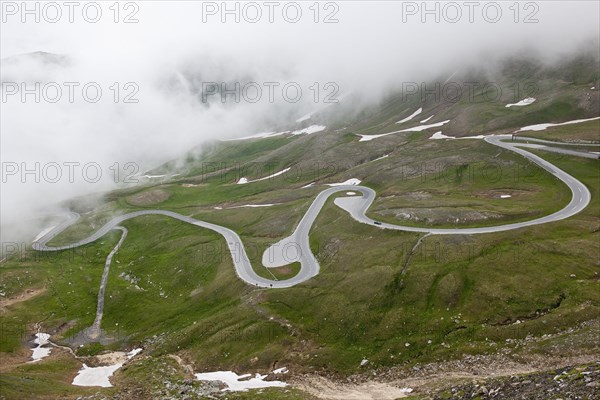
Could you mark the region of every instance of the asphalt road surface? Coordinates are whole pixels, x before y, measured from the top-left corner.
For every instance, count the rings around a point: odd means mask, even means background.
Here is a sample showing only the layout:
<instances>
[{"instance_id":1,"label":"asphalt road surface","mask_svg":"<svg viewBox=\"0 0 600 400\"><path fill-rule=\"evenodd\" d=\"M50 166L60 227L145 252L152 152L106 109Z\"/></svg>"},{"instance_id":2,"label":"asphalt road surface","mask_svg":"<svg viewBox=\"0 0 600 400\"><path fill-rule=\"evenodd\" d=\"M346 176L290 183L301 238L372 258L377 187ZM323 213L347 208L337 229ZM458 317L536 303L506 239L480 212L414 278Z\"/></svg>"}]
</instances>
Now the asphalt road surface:
<instances>
[{"instance_id":1,"label":"asphalt road surface","mask_svg":"<svg viewBox=\"0 0 600 400\"><path fill-rule=\"evenodd\" d=\"M570 143L554 142L546 140L528 137L524 137L516 136L516 139L527 143L519 142L512 142L513 146L518 146L524 148L540 149L540 150L581 157L595 159L600 159L600 153L596 151L586 151L567 149L554 146L565 146L569 147L578 146L587 146L592 147L600 145L596 144L574 143ZM546 144L550 144L550 146L544 145ZM535 143L528 143L533 142Z\"/></svg>"},{"instance_id":2,"label":"asphalt road surface","mask_svg":"<svg viewBox=\"0 0 600 400\"><path fill-rule=\"evenodd\" d=\"M125 221L143 215L164 215L203 228L212 230L223 236L226 241L238 277L248 284L264 288L287 288L306 281L318 274L320 267L309 246L309 234L314 221L329 197L335 193L349 191L360 192L363 196L342 197L335 199L335 204L348 212L356 221L384 229L426 233L436 235L460 234L465 235L480 234L505 231L562 220L580 212L590 203L591 195L586 186L572 176L545 160L519 147L519 143L510 141L511 135L488 136L484 140L488 143L520 154L554 175L568 186L572 193L572 198L568 205L553 214L532 220L504 225L475 228L453 228L443 229L412 227L378 222L366 216L366 212L376 197L375 190L362 186L345 185L328 188L319 193L291 235L268 248L263 255L262 261L265 267L271 268L285 265L295 262L300 262L301 266L299 273L295 276L285 280L269 279L259 276L252 267L241 239L235 232L228 228L199 220L170 211L162 210L146 210L129 213L114 218L90 236L70 245L51 247L46 244L69 226L75 223L80 215L69 212L67 221L56 227L32 244L33 248L40 251L58 251L73 248L94 242L119 225ZM110 258L124 239L124 235L116 248L111 253ZM107 258L107 266L111 262Z\"/></svg>"}]
</instances>

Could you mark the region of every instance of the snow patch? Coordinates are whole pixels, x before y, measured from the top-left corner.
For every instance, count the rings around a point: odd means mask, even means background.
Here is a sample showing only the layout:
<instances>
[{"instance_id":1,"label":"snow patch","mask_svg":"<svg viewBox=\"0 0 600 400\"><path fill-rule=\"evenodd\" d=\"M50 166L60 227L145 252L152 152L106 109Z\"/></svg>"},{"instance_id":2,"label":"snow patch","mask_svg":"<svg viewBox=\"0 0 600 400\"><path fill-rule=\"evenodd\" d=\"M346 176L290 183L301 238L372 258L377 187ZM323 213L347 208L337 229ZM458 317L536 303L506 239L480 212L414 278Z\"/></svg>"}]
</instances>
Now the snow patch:
<instances>
[{"instance_id":1,"label":"snow patch","mask_svg":"<svg viewBox=\"0 0 600 400\"><path fill-rule=\"evenodd\" d=\"M336 186L353 185L355 186L360 184L361 182L362 181L356 178L352 178L345 181L346 182L337 183L327 184L327 186L335 187Z\"/></svg>"},{"instance_id":2,"label":"snow patch","mask_svg":"<svg viewBox=\"0 0 600 400\"><path fill-rule=\"evenodd\" d=\"M237 206L229 207L230 208L241 208L246 207L253 208L268 207L276 205L275 203L273 204L257 204L253 205L249 204Z\"/></svg>"},{"instance_id":3,"label":"snow patch","mask_svg":"<svg viewBox=\"0 0 600 400\"><path fill-rule=\"evenodd\" d=\"M127 358L130 359L142 352L143 349L141 348L137 348L132 350L128 353L127 354Z\"/></svg>"},{"instance_id":4,"label":"snow patch","mask_svg":"<svg viewBox=\"0 0 600 400\"><path fill-rule=\"evenodd\" d=\"M308 127L300 130L293 131L291 135L310 134L320 132L326 129L326 126L318 125L312 125Z\"/></svg>"},{"instance_id":5,"label":"snow patch","mask_svg":"<svg viewBox=\"0 0 600 400\"><path fill-rule=\"evenodd\" d=\"M162 178L168 176L165 174L161 175L142 175L139 177L144 178L151 179Z\"/></svg>"},{"instance_id":6,"label":"snow patch","mask_svg":"<svg viewBox=\"0 0 600 400\"><path fill-rule=\"evenodd\" d=\"M246 391L249 389L254 389L270 387L284 387L288 385L285 382L277 381L264 381L265 375L256 374L254 378L244 379L251 376L250 374L238 375L234 372L230 371L215 371L217 372L199 373L195 374L196 379L207 381L220 381L226 384L228 386L222 391Z\"/></svg>"},{"instance_id":7,"label":"snow patch","mask_svg":"<svg viewBox=\"0 0 600 400\"><path fill-rule=\"evenodd\" d=\"M306 120L311 119L312 115L312 113L309 113L299 118L294 122L299 123L300 123Z\"/></svg>"},{"instance_id":8,"label":"snow patch","mask_svg":"<svg viewBox=\"0 0 600 400\"><path fill-rule=\"evenodd\" d=\"M458 140L467 139L483 139L487 136L485 135L481 135L462 137L455 137L444 135L441 131L433 134L429 139L454 139Z\"/></svg>"},{"instance_id":9,"label":"snow patch","mask_svg":"<svg viewBox=\"0 0 600 400\"><path fill-rule=\"evenodd\" d=\"M309 188L314 186L315 182L312 182L302 187L303 188Z\"/></svg>"},{"instance_id":10,"label":"snow patch","mask_svg":"<svg viewBox=\"0 0 600 400\"><path fill-rule=\"evenodd\" d=\"M417 109L414 113L407 117L401 120L396 122L396 124L400 124L411 120L416 116L422 113L422 108Z\"/></svg>"},{"instance_id":11,"label":"snow patch","mask_svg":"<svg viewBox=\"0 0 600 400\"><path fill-rule=\"evenodd\" d=\"M365 142L369 141L382 137L387 136L392 133L387 133L389 134L370 135L361 135L359 134L360 137L359 142Z\"/></svg>"},{"instance_id":12,"label":"snow patch","mask_svg":"<svg viewBox=\"0 0 600 400\"><path fill-rule=\"evenodd\" d=\"M450 122L450 120L446 120L444 121L427 125L421 125L403 130L399 132L418 132L431 128L436 127L440 127Z\"/></svg>"},{"instance_id":13,"label":"snow patch","mask_svg":"<svg viewBox=\"0 0 600 400\"><path fill-rule=\"evenodd\" d=\"M356 192L346 192L346 195L352 196L356 195Z\"/></svg>"},{"instance_id":14,"label":"snow patch","mask_svg":"<svg viewBox=\"0 0 600 400\"><path fill-rule=\"evenodd\" d=\"M89 367L84 363L82 367L73 381L72 384L76 386L88 386L111 387L113 386L109 379L114 373L125 364L121 362L113 365L97 367ZM129 360L141 352L142 348L138 348L127 353L127 359Z\"/></svg>"},{"instance_id":15,"label":"snow patch","mask_svg":"<svg viewBox=\"0 0 600 400\"><path fill-rule=\"evenodd\" d=\"M535 99L536 98L528 97L516 103L510 104L508 104L504 107L509 108L515 106L526 106L531 104L535 102L537 100Z\"/></svg>"},{"instance_id":16,"label":"snow patch","mask_svg":"<svg viewBox=\"0 0 600 400\"><path fill-rule=\"evenodd\" d=\"M456 139L453 137L445 135L440 131L435 133L428 139L438 140L436 139Z\"/></svg>"},{"instance_id":17,"label":"snow patch","mask_svg":"<svg viewBox=\"0 0 600 400\"><path fill-rule=\"evenodd\" d=\"M510 198L513 196L509 195L500 195L500 198L504 199L505 198Z\"/></svg>"},{"instance_id":18,"label":"snow patch","mask_svg":"<svg viewBox=\"0 0 600 400\"><path fill-rule=\"evenodd\" d=\"M420 123L425 123L432 119L434 116L434 115L431 116L425 119L420 121Z\"/></svg>"},{"instance_id":19,"label":"snow patch","mask_svg":"<svg viewBox=\"0 0 600 400\"><path fill-rule=\"evenodd\" d=\"M51 348L43 347L42 346L49 344L50 335L46 333L36 333L34 341L38 346L32 349L32 360L29 362L36 362L48 356L51 352Z\"/></svg>"},{"instance_id":20,"label":"snow patch","mask_svg":"<svg viewBox=\"0 0 600 400\"><path fill-rule=\"evenodd\" d=\"M266 177L261 178L253 180L248 180L247 178L243 177L238 180L237 184L244 184L256 182L265 180L281 175L285 173L291 169L291 167L287 167L289 168L285 168L285 169L273 174Z\"/></svg>"},{"instance_id":21,"label":"snow patch","mask_svg":"<svg viewBox=\"0 0 600 400\"><path fill-rule=\"evenodd\" d=\"M72 384L76 386L89 386L112 387L109 378L124 364L120 363L111 366L95 367L89 367L84 363L82 368L74 379Z\"/></svg>"},{"instance_id":22,"label":"snow patch","mask_svg":"<svg viewBox=\"0 0 600 400\"><path fill-rule=\"evenodd\" d=\"M315 109L309 113L303 116L302 116L296 120L296 123L300 123L307 120L311 119L313 115L318 113L330 107L335 104L339 104L340 101L352 93L351 90L350 92L346 92L336 97L338 98L334 99L331 99L334 101L331 101L325 102L325 106L319 107Z\"/></svg>"},{"instance_id":23,"label":"snow patch","mask_svg":"<svg viewBox=\"0 0 600 400\"><path fill-rule=\"evenodd\" d=\"M248 136L242 137L241 138L223 139L220 141L230 141L247 140L263 138L269 138L278 136L283 135L287 133L290 133L290 131L283 131L279 132L262 132Z\"/></svg>"},{"instance_id":24,"label":"snow patch","mask_svg":"<svg viewBox=\"0 0 600 400\"><path fill-rule=\"evenodd\" d=\"M378 161L389 157L391 155L389 154L382 156L371 161L372 162Z\"/></svg>"},{"instance_id":25,"label":"snow patch","mask_svg":"<svg viewBox=\"0 0 600 400\"><path fill-rule=\"evenodd\" d=\"M457 138L455 139L483 139L488 135L478 135L474 136L470 136Z\"/></svg>"},{"instance_id":26,"label":"snow patch","mask_svg":"<svg viewBox=\"0 0 600 400\"><path fill-rule=\"evenodd\" d=\"M53 229L55 228L55 225L44 230L37 235L33 241L34 242L36 242L43 237Z\"/></svg>"},{"instance_id":27,"label":"snow patch","mask_svg":"<svg viewBox=\"0 0 600 400\"><path fill-rule=\"evenodd\" d=\"M547 123L527 126L520 129L515 132L528 131L541 131L546 129L550 127L567 125L580 123L587 122L600 119L600 117L593 117L595 118L584 119L569 121L561 123Z\"/></svg>"},{"instance_id":28,"label":"snow patch","mask_svg":"<svg viewBox=\"0 0 600 400\"><path fill-rule=\"evenodd\" d=\"M357 134L361 137L358 142L364 142L373 140L382 137L397 133L408 132L419 132L428 129L436 127L440 127L451 121L449 120L436 123L427 125L421 125L401 130L386 133L377 135L365 135Z\"/></svg>"},{"instance_id":29,"label":"snow patch","mask_svg":"<svg viewBox=\"0 0 600 400\"><path fill-rule=\"evenodd\" d=\"M32 349L32 360L29 362L37 362L46 357L51 353L51 348L46 348L38 346L38 347Z\"/></svg>"},{"instance_id":30,"label":"snow patch","mask_svg":"<svg viewBox=\"0 0 600 400\"><path fill-rule=\"evenodd\" d=\"M285 367L281 367L283 368L279 368L272 371L273 374L287 374L289 372L287 368Z\"/></svg>"},{"instance_id":31,"label":"snow patch","mask_svg":"<svg viewBox=\"0 0 600 400\"><path fill-rule=\"evenodd\" d=\"M42 345L48 344L49 342L50 335L46 333L38 333L37 332L35 341L33 342L41 346Z\"/></svg>"}]
</instances>

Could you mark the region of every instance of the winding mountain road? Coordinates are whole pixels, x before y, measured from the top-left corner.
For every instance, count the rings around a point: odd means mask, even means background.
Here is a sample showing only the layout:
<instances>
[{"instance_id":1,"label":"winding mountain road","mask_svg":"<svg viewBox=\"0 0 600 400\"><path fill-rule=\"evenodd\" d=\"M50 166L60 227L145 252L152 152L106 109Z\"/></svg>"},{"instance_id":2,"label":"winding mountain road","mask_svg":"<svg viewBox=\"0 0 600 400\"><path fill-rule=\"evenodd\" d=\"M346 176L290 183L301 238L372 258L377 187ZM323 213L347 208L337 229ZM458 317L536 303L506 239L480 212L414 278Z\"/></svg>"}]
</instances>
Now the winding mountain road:
<instances>
[{"instance_id":1,"label":"winding mountain road","mask_svg":"<svg viewBox=\"0 0 600 400\"><path fill-rule=\"evenodd\" d=\"M600 144L590 143L592 144L584 143L573 143L555 142L547 140L534 138L530 137L516 136L515 139L525 141L525 143L521 142L514 142L513 145L520 146L518 147L537 149L545 151L587 158L596 159L600 159L600 153L592 151L585 151L566 149L559 147L554 147L556 146L579 147L583 146L592 147L600 146ZM533 142L535 143L528 143Z\"/></svg>"},{"instance_id":2,"label":"winding mountain road","mask_svg":"<svg viewBox=\"0 0 600 400\"><path fill-rule=\"evenodd\" d=\"M519 142L505 142L511 139L511 135L495 135L483 139L488 143L520 154L555 176L567 185L572 193L572 198L568 205L553 214L532 220L504 225L475 228L426 228L405 226L378 222L366 216L366 212L373 202L376 195L375 190L363 186L345 185L328 188L319 193L291 235L268 248L263 255L262 261L265 267L272 268L300 261L301 267L297 275L285 280L268 279L260 276L253 269L241 239L235 232L228 228L199 220L170 211L162 210L146 210L129 213L114 218L90 236L72 244L63 246L47 246L48 242L78 220L79 214L69 213L66 221L41 237L33 243L33 249L41 251L59 251L92 243L120 225L124 221L144 215L164 215L203 228L212 230L223 236L226 241L238 277L248 284L265 288L287 288L304 282L318 274L320 267L310 248L309 241L310 230L316 218L330 196L339 192L350 191L361 192L362 196L335 198L335 204L349 213L356 221L384 229L427 233L433 235L442 235L461 234L466 235L490 233L510 230L557 221L570 217L580 212L590 203L591 195L586 186L575 178L549 162L521 148ZM111 263L108 259L106 267ZM124 235L118 245L124 240Z\"/></svg>"}]
</instances>

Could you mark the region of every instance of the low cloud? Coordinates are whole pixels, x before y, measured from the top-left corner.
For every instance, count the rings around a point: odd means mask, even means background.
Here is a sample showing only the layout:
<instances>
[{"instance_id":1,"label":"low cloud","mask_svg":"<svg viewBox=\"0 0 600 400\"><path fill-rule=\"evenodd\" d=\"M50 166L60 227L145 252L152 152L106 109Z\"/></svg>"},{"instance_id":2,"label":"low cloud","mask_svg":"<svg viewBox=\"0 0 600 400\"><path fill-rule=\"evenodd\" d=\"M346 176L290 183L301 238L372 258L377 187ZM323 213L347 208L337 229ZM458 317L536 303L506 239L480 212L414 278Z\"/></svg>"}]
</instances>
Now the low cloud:
<instances>
[{"instance_id":1,"label":"low cloud","mask_svg":"<svg viewBox=\"0 0 600 400\"><path fill-rule=\"evenodd\" d=\"M3 97L0 127L3 170L2 193L2 240L30 240L41 227L20 224L37 213L48 213L48 207L73 196L109 190L126 174L125 163L132 163L140 173L209 140L245 136L261 131L294 126L295 119L324 106L325 96L352 93L365 104L374 103L407 81L422 81L521 52L532 52L551 62L585 44L598 43L598 2L529 2L535 6L512 11L509 3L499 2L500 17L482 2L470 12L465 2L456 2L461 18L443 2L430 2L426 11L420 2L364 2L320 2L317 13L310 3L300 2L301 18L293 24L283 12L285 2L274 9L270 23L266 3L256 2L263 16L256 22L247 3L227 2L232 13L223 13L222 2L130 2L136 6L128 9L122 2L117 16L108 3L101 3L102 19L90 24L77 9L69 23L64 6L61 21L49 23L54 14L43 15L44 3L39 3L39 23L26 14L24 24L20 2L3 2L1 42ZM234 89L239 84L240 101L220 102L221 91ZM53 183L46 179L54 166L58 163L63 178ZM90 175L99 165L103 176L95 183ZM35 102L35 83L40 81L39 102ZM63 90L59 101L50 102L58 89ZM73 179L68 179L69 165L75 167ZM22 101L22 85L31 92ZM96 103L94 94L97 87L103 93ZM294 89L300 87L303 95L296 99ZM137 23L123 23L128 16ZM254 102L258 88L263 94ZM19 92L8 95L17 85ZM73 103L68 97L72 86Z\"/></svg>"}]
</instances>

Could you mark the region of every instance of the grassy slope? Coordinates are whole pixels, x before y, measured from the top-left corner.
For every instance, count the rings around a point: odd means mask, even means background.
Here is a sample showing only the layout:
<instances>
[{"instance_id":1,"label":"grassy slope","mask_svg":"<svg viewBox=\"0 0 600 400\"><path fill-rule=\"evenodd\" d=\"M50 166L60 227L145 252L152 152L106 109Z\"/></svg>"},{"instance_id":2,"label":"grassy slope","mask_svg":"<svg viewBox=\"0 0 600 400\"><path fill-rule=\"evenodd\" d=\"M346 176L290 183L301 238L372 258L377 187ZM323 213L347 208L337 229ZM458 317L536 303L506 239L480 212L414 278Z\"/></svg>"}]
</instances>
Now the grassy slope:
<instances>
[{"instance_id":1,"label":"grassy slope","mask_svg":"<svg viewBox=\"0 0 600 400\"><path fill-rule=\"evenodd\" d=\"M426 238L412 258L405 275L401 275L402 261L412 247L406 247L407 234L353 231L353 235L344 235L343 248L331 262L331 267L349 266L332 281L327 280L327 274L316 278L310 288L293 288L285 292L270 292L271 306L292 321L318 333L315 341L328 344L314 352L316 365L325 358L329 363L334 356L341 371L355 369L362 356L366 356L375 363L383 365L445 358L463 352L480 352L493 351L484 338L500 343L505 339L547 333L597 316L600 305L597 277L598 201L577 217L553 224L553 229L535 227L517 231L471 237L452 236ZM597 166L593 160L563 160L556 163L585 181L597 196L599 178ZM315 240L341 236L334 221L346 224L352 223L346 215L331 206L319 219ZM380 235L395 237L396 247L385 246L386 251L379 250ZM312 308L302 299L319 298ZM527 321L516 326L510 324L518 319ZM549 311L543 319L535 313ZM568 278L574 273L578 279Z\"/></svg>"},{"instance_id":2,"label":"grassy slope","mask_svg":"<svg viewBox=\"0 0 600 400\"><path fill-rule=\"evenodd\" d=\"M324 368L344 374L355 371L363 356L379 367L453 357L464 352L484 352L493 350L485 339L500 343L508 338L542 334L571 326L597 315L599 304L596 273L599 207L596 201L583 213L566 221L511 232L471 237L454 236L426 238L400 274L419 235L384 231L356 223L330 202L318 218L311 235L311 245L322 265L322 274L303 285L283 291L256 291L237 280L221 239L217 235L161 217L149 216L126 222L130 233L111 270L103 326L120 340L107 348L130 347L142 343L154 355L180 352L199 369L234 368L240 370L269 369L274 363L312 369ZM73 327L61 333L65 338L92 323L95 306L95 297L104 257L118 239L116 233L69 255L41 256L27 252L22 259L4 264L3 285L16 293L22 277L25 286L47 286L51 290L31 301L12 306L10 314L2 315L3 324L28 324L45 319L44 326L53 327L75 320ZM186 188L195 192L196 204L175 192L160 208L198 211L197 216L232 227L257 251L249 253L256 265L263 247L288 234L311 200L310 195L287 206L209 212L209 199L224 199L199 188ZM596 161L541 154L585 182L597 200L599 178ZM7 335L0 342L5 352L19 349L20 337ZM545 194L559 183L542 179L539 189ZM142 292L119 276L123 272L135 279ZM279 322L280 318L292 324L294 335ZM411 179L395 184L413 189ZM536 312L552 310L542 318L536 318ZM7 388L17 384L7 375ZM516 328L511 322L530 319ZM149 343L147 339L156 334L160 338ZM282 226L274 236L272 226ZM287 196L286 188L274 191ZM236 192L240 185L226 185ZM199 193L208 193L205 201Z\"/></svg>"},{"instance_id":3,"label":"grassy slope","mask_svg":"<svg viewBox=\"0 0 600 400\"><path fill-rule=\"evenodd\" d=\"M130 232L110 271L103 328L118 340L106 346L93 345L79 350L81 354L143 345L150 356L178 353L198 370L222 368L248 372L286 365L298 371L324 370L345 374L359 371L360 359L367 357L372 368L456 357L463 353L491 353L507 339L542 334L567 328L599 315L598 277L598 160L577 159L553 154L539 153L589 185L594 201L584 212L565 221L510 232L470 237L427 237L409 258L419 235L384 231L356 223L329 201L311 231L311 245L322 266L321 274L305 284L286 290L258 291L243 284L236 276L222 239L216 234L158 216L147 216L124 223ZM380 212L413 206L417 203L406 193L425 193L429 196L418 200L418 207L449 212L466 209L497 214L495 221L462 221L462 226L528 219L557 210L568 198L565 187L521 158L478 141L427 141L430 133L400 134L361 144L353 133L382 133L418 105L396 101L341 133L223 143L205 149L201 157L188 156L187 174L177 182L157 185L171 196L159 204L133 207L126 198L147 188L124 189L107 195L105 204L55 240L63 244L90 232L116 212L145 208L165 208L227 226L240 234L256 266L265 247L290 233L320 188L298 189L309 182L338 182L356 176L379 193L370 215L397 222L397 218ZM1 286L9 296L31 288L45 288L45 292L31 300L10 306L1 316L0 350L8 362L27 360L28 352L22 348L37 321L58 340L65 340L93 322L97 289L105 257L119 238L114 232L98 242L70 252L42 255L28 251L2 264ZM79 364L58 355L40 363L13 368L2 374L2 396L17 398L20 391L53 396L90 392L68 385ZM563 108L560 95L556 101L515 112L493 104L491 115L463 104L454 109L440 107L439 121L461 109L480 114L485 121L475 125L474 131L581 117L580 108ZM117 380L144 387L143 378L159 367L149 365L134 380L131 367L116 374ZM234 184L240 177L257 178L293 165L296 173L246 185ZM578 138L592 128L572 126L550 130L551 137ZM262 203L283 203L273 207L255 209L226 207ZM509 190L517 193L509 202L488 196ZM517 112L524 115L503 123L504 115ZM369 162L385 154L391 154L385 161ZM503 172L489 176L490 169ZM269 273L257 267L261 276Z\"/></svg>"},{"instance_id":4,"label":"grassy slope","mask_svg":"<svg viewBox=\"0 0 600 400\"><path fill-rule=\"evenodd\" d=\"M543 131L531 132L524 132L520 135L533 137L547 140L560 141L565 141L565 140L584 143L588 142L595 143L600 143L600 120L596 120L583 123L557 127L552 127Z\"/></svg>"}]
</instances>

